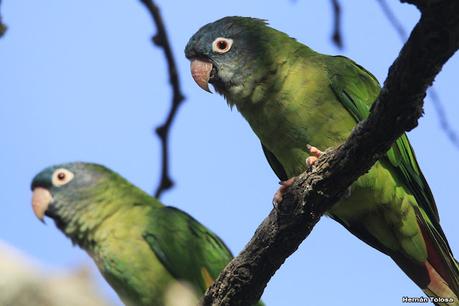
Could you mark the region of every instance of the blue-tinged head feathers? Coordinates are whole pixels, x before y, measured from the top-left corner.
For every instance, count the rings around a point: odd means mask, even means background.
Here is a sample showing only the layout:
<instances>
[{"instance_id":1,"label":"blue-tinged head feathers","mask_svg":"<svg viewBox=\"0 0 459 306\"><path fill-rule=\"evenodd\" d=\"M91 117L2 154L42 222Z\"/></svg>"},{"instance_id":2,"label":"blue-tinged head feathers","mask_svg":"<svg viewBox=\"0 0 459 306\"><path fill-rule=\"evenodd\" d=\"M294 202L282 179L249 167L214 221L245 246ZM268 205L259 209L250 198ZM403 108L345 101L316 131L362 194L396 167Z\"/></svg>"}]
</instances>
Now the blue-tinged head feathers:
<instances>
[{"instance_id":1,"label":"blue-tinged head feathers","mask_svg":"<svg viewBox=\"0 0 459 306\"><path fill-rule=\"evenodd\" d=\"M185 49L185 56L191 60L196 59L203 59L211 62L213 66L209 79L209 83L213 84L217 91L226 95L232 90L239 91L241 87L248 77L252 74L252 70L260 66L264 48L264 45L269 44L270 36L263 33L272 29L268 27L266 21L259 19L247 17L235 17L226 17L204 26L195 33L189 41ZM220 39L224 39L231 42L230 49L226 52L219 52L216 48L216 43Z\"/></svg>"},{"instance_id":2,"label":"blue-tinged head feathers","mask_svg":"<svg viewBox=\"0 0 459 306\"><path fill-rule=\"evenodd\" d=\"M265 20L248 17L230 16L232 17L225 17L202 27L191 37L185 49L185 56L190 59L195 57L210 56L212 55L212 42L219 37L224 37L233 39L246 36L250 39L250 35L267 26L267 22Z\"/></svg>"},{"instance_id":3,"label":"blue-tinged head feathers","mask_svg":"<svg viewBox=\"0 0 459 306\"><path fill-rule=\"evenodd\" d=\"M207 83L212 84L217 91L226 97L230 105L236 104L239 109L252 94L258 84L274 73L278 66L279 54L285 51L285 46L293 40L285 34L269 27L265 20L248 17L240 17L234 16L223 18L202 27L191 37L185 49L185 56L192 61L192 76L201 88L207 90ZM209 63L211 63L211 71L209 71Z\"/></svg>"},{"instance_id":4,"label":"blue-tinged head feathers","mask_svg":"<svg viewBox=\"0 0 459 306\"><path fill-rule=\"evenodd\" d=\"M44 214L53 219L58 227L69 235L73 242L79 242L87 231L96 226L107 216L117 209L114 199L119 199L125 190L132 189L127 181L106 167L97 164L77 162L55 165L44 169L34 177L31 186L34 193L33 208L38 217L42 218Z\"/></svg>"},{"instance_id":5,"label":"blue-tinged head feathers","mask_svg":"<svg viewBox=\"0 0 459 306\"><path fill-rule=\"evenodd\" d=\"M107 179L113 172L105 167L97 164L77 162L72 163L67 163L51 166L46 168L36 175L32 181L31 188L41 187L53 191L75 189L80 189L85 187L89 188L93 187L96 182L105 176ZM62 173L58 173L60 169Z\"/></svg>"}]
</instances>

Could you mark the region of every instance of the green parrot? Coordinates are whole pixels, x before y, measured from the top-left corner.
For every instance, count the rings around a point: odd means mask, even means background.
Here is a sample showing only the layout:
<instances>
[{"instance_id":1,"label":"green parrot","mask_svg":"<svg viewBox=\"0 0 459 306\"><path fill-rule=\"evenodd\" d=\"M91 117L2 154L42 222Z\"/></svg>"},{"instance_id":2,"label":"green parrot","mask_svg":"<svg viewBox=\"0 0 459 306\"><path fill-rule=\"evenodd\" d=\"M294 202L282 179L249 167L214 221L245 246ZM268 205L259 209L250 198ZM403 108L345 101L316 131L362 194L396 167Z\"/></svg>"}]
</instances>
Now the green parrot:
<instances>
[{"instance_id":1,"label":"green parrot","mask_svg":"<svg viewBox=\"0 0 459 306\"><path fill-rule=\"evenodd\" d=\"M53 219L57 227L75 244L82 248L92 257L102 274L126 305L139 306L163 306L165 293L177 281L185 281L193 287L197 296L201 296L232 258L231 252L220 238L189 215L177 208L165 206L106 167L89 163L67 163L46 168L33 178L32 187L33 192L32 207L37 217L43 221L45 215Z\"/></svg>"},{"instance_id":2,"label":"green parrot","mask_svg":"<svg viewBox=\"0 0 459 306\"><path fill-rule=\"evenodd\" d=\"M270 27L263 20L245 17L226 17L202 27L190 39L185 49L185 55L191 62L191 74L198 85L209 92L208 83L212 84L217 92L223 95L231 107L235 106L247 121L260 140L267 160L278 177L288 186L294 177L305 171L307 167L306 159L310 153L317 155L318 150L308 144L323 148L336 147L345 141L356 124L367 117L372 104L380 92L380 86L376 78L362 67L346 57L320 54L285 34ZM329 216L341 224L353 234L371 246L390 256L405 273L428 295L438 304L454 300L451 305L459 305L459 268L439 222L439 217L433 196L416 160L414 152L406 135L402 135L388 152L363 176L352 185L350 195L344 198L328 212Z\"/></svg>"}]
</instances>

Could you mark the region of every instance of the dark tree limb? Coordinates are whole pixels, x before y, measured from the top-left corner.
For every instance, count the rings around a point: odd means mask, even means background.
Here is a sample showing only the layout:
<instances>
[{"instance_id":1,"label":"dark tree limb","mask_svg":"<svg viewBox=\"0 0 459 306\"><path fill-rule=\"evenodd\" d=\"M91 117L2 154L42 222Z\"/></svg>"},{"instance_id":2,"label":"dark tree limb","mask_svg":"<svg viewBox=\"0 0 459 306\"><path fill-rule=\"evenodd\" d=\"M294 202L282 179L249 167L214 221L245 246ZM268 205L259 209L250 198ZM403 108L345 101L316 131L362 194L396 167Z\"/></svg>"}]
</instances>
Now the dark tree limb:
<instances>
[{"instance_id":1,"label":"dark tree limb","mask_svg":"<svg viewBox=\"0 0 459 306\"><path fill-rule=\"evenodd\" d=\"M443 66L459 47L459 0L431 0L432 4L427 0L417 2L409 1L422 9L422 16L391 68L380 94L372 108L370 116L357 125L346 142L335 150L326 152L317 162L315 167L299 176L293 186L289 188L277 210L273 209L259 227L251 240L240 254L230 262L203 297L202 305L217 305L226 306L254 304L261 296L269 280L285 261L308 235L324 213L338 201L348 187L360 176L368 171L371 167L391 146L402 133L415 128L421 115L426 91Z\"/></svg>"},{"instance_id":2,"label":"dark tree limb","mask_svg":"<svg viewBox=\"0 0 459 306\"><path fill-rule=\"evenodd\" d=\"M338 0L331 0L333 11L333 29L332 40L335 45L340 49L344 48L343 47L343 42L341 28L341 15L342 17L341 10L341 6Z\"/></svg>"},{"instance_id":3,"label":"dark tree limb","mask_svg":"<svg viewBox=\"0 0 459 306\"><path fill-rule=\"evenodd\" d=\"M441 128L448 138L453 145L459 148L459 138L457 134L450 124L447 118L446 113L440 98L433 86L429 89L428 93L433 105L439 119L440 125ZM392 25L398 34L403 43L407 40L407 35L404 28L388 5L386 0L377 0L384 14L389 21Z\"/></svg>"},{"instance_id":4,"label":"dark tree limb","mask_svg":"<svg viewBox=\"0 0 459 306\"><path fill-rule=\"evenodd\" d=\"M2 18L1 11L0 12L0 38L5 34L7 29L6 25L2 22ZM0 10L1 8L2 0L0 0Z\"/></svg>"},{"instance_id":5,"label":"dark tree limb","mask_svg":"<svg viewBox=\"0 0 459 306\"><path fill-rule=\"evenodd\" d=\"M169 136L171 128L180 106L185 98L181 90L177 69L171 46L168 37L162 17L158 6L151 0L140 0L145 6L152 17L158 32L153 36L152 40L155 45L162 48L167 62L169 75L169 81L172 88L172 98L171 107L165 122L156 128L156 132L161 141L162 155L162 165L160 182L155 192L155 197L159 198L163 192L173 187L174 183L170 176L169 157Z\"/></svg>"}]
</instances>

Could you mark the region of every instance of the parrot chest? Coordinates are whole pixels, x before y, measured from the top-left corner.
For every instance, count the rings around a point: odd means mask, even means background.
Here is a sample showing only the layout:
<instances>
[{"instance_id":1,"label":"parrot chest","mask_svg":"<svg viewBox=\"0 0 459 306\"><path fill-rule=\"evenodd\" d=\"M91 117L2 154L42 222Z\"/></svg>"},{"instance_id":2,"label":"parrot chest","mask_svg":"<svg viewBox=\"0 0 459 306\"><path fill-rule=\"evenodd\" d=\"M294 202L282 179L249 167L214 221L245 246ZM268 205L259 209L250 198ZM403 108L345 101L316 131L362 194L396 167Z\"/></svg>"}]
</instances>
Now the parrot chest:
<instances>
[{"instance_id":1,"label":"parrot chest","mask_svg":"<svg viewBox=\"0 0 459 306\"><path fill-rule=\"evenodd\" d=\"M167 286L175 280L172 277L159 261L143 238L143 229L146 225L141 223L141 218L136 218L135 222L128 216L123 216L123 218L115 218L100 227L95 238L97 242L97 247L89 251L89 255L93 258L104 277L115 290L126 305L163 305L163 296ZM135 260L141 258L143 260Z\"/></svg>"},{"instance_id":2,"label":"parrot chest","mask_svg":"<svg viewBox=\"0 0 459 306\"><path fill-rule=\"evenodd\" d=\"M264 98L264 102L239 109L263 144L272 152L283 166L289 177L295 176L305 171L306 167L305 160L309 155L306 148L307 143L322 150L339 145L347 138L355 124L354 120L344 107L336 99L325 80L319 84L315 81L304 80L292 88L286 88L275 94ZM287 79L286 84L292 86Z\"/></svg>"},{"instance_id":3,"label":"parrot chest","mask_svg":"<svg viewBox=\"0 0 459 306\"><path fill-rule=\"evenodd\" d=\"M325 84L321 88L327 89L317 94L317 87L315 93L295 91L301 97L285 94L280 94L274 99L270 99L261 106L255 106L252 111L241 111L261 141L276 157L282 165L288 177L296 176L305 171L307 166L305 161L309 154L306 148L307 143L323 150L336 146L344 142L356 124L354 119L335 97ZM417 224L413 207L416 203L414 198L402 187L396 183L390 171L378 162L368 173L357 180L352 186L351 195L338 203L329 213L346 224L357 222L388 249L403 251L421 262L426 256L421 233Z\"/></svg>"}]
</instances>

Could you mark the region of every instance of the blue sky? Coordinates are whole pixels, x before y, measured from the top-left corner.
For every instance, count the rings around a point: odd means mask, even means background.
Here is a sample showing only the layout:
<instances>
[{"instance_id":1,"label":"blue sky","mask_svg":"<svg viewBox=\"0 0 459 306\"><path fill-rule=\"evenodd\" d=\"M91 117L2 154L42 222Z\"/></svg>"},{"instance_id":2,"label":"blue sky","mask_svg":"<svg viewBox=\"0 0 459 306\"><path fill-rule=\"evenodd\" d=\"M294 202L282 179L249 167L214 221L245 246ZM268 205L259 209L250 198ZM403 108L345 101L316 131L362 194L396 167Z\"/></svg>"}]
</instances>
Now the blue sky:
<instances>
[{"instance_id":1,"label":"blue sky","mask_svg":"<svg viewBox=\"0 0 459 306\"><path fill-rule=\"evenodd\" d=\"M159 142L152 130L164 119L169 106L170 90L162 52L149 42L155 30L148 14L138 1L68 1L56 0L36 1L4 0L2 14L10 29L0 43L0 172L2 215L0 238L52 267L66 268L85 263L92 264L85 253L72 245L49 221L46 227L36 220L30 208L30 181L37 172L48 165L69 161L87 161L101 163L115 170L143 189L151 193L159 180ZM177 183L176 188L164 195L161 201L187 211L222 237L234 253L238 253L270 210L272 195L278 187L276 178L265 160L257 139L241 116L228 108L222 97L208 94L196 86L189 73L189 64L182 51L190 36L202 25L228 15L250 16L268 19L272 26L285 32L321 52L349 56L374 73L380 81L384 81L388 68L400 51L401 43L396 33L382 14L376 1L343 1L343 27L345 50L337 50L330 41L332 18L329 1L219 1L160 1L187 100L181 109L171 135L171 152L172 174ZM316 305L324 302L331 305L400 305L402 296L419 296L421 292L388 257L365 245L332 220L323 218L297 252L287 260L266 288L263 298L268 305ZM436 198L442 224L453 250L459 253L459 224L456 220L458 210L456 198L459 151L447 139L440 129L438 119L428 98L425 113L418 128L409 134L420 164ZM435 84L453 127L458 131L459 104L456 90L459 61L456 55L444 68ZM408 31L416 22L419 14L414 7L388 1ZM115 296L101 278L100 284L109 295Z\"/></svg>"}]
</instances>

